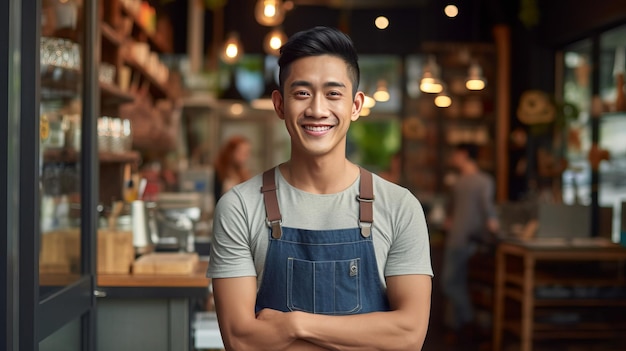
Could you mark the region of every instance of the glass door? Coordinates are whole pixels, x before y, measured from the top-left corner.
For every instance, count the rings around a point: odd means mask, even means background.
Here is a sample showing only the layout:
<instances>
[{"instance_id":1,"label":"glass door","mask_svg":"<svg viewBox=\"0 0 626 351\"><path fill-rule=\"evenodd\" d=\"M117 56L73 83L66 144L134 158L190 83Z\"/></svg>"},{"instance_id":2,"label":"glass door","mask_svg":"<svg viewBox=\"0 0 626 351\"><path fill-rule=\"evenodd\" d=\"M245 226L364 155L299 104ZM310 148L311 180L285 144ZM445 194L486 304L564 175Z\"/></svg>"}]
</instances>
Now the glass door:
<instances>
[{"instance_id":1,"label":"glass door","mask_svg":"<svg viewBox=\"0 0 626 351\"><path fill-rule=\"evenodd\" d=\"M20 143L20 276L24 278L20 286L20 350L59 350L61 344L63 350L94 350L94 341L95 233L97 181L97 160L94 118L98 102L96 95L95 59L97 51L97 3L93 1L75 0L22 0L22 49ZM42 19L34 26L33 18Z\"/></svg>"}]
</instances>

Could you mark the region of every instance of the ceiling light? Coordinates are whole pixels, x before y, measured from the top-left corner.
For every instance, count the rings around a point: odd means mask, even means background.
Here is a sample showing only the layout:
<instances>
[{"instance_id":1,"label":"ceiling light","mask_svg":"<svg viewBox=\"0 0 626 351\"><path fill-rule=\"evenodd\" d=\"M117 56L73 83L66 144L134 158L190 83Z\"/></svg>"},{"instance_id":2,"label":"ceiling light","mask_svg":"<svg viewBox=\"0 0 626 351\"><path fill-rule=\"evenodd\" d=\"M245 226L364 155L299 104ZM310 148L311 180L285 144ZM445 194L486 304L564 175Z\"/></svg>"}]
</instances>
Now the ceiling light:
<instances>
[{"instance_id":1,"label":"ceiling light","mask_svg":"<svg viewBox=\"0 0 626 351\"><path fill-rule=\"evenodd\" d=\"M271 55L278 56L280 52L280 49L287 40L287 36L281 28L275 28L267 34L264 40L264 49L267 54Z\"/></svg>"},{"instance_id":2,"label":"ceiling light","mask_svg":"<svg viewBox=\"0 0 626 351\"><path fill-rule=\"evenodd\" d=\"M242 46L237 33L233 32L228 37L224 45L221 56L222 60L226 63L231 64L236 63L240 59L243 54Z\"/></svg>"},{"instance_id":3,"label":"ceiling light","mask_svg":"<svg viewBox=\"0 0 626 351\"><path fill-rule=\"evenodd\" d=\"M389 100L390 99L390 95L388 91L386 82L383 80L379 80L377 86L375 93L374 91L373 97L376 101L381 102L385 102Z\"/></svg>"},{"instance_id":4,"label":"ceiling light","mask_svg":"<svg viewBox=\"0 0 626 351\"><path fill-rule=\"evenodd\" d=\"M233 103L230 107L230 112L232 116L240 116L244 112L244 108L243 104L239 103Z\"/></svg>"},{"instance_id":5,"label":"ceiling light","mask_svg":"<svg viewBox=\"0 0 626 351\"><path fill-rule=\"evenodd\" d=\"M458 6L450 4L444 8L444 12L448 17L453 18L457 16L459 12Z\"/></svg>"},{"instance_id":6,"label":"ceiling light","mask_svg":"<svg viewBox=\"0 0 626 351\"><path fill-rule=\"evenodd\" d=\"M442 85L442 91L435 97L434 102L436 106L441 108L445 108L449 107L452 103L452 101L445 88L444 89Z\"/></svg>"},{"instance_id":7,"label":"ceiling light","mask_svg":"<svg viewBox=\"0 0 626 351\"><path fill-rule=\"evenodd\" d=\"M282 0L258 0L256 4L255 11L255 17L258 23L265 26L276 26L282 23L284 19L285 11Z\"/></svg>"},{"instance_id":8,"label":"ceiling light","mask_svg":"<svg viewBox=\"0 0 626 351\"><path fill-rule=\"evenodd\" d=\"M363 107L361 110L360 114L358 115L363 116L364 116L364 117L369 115L371 112L370 108Z\"/></svg>"},{"instance_id":9,"label":"ceiling light","mask_svg":"<svg viewBox=\"0 0 626 351\"><path fill-rule=\"evenodd\" d=\"M469 90L483 90L486 84L486 80L482 74L482 68L478 63L474 62L469 66L468 78L466 82L466 88Z\"/></svg>"},{"instance_id":10,"label":"ceiling light","mask_svg":"<svg viewBox=\"0 0 626 351\"><path fill-rule=\"evenodd\" d=\"M441 81L439 77L439 67L436 62L435 57L431 55L424 66L423 71L422 79L420 81L420 91L427 93L440 93L443 89Z\"/></svg>"},{"instance_id":11,"label":"ceiling light","mask_svg":"<svg viewBox=\"0 0 626 351\"><path fill-rule=\"evenodd\" d=\"M364 103L363 104L363 108L373 108L376 104L376 100L373 98L367 95L365 95Z\"/></svg>"},{"instance_id":12,"label":"ceiling light","mask_svg":"<svg viewBox=\"0 0 626 351\"><path fill-rule=\"evenodd\" d=\"M387 17L383 16L380 16L375 19L375 26L379 29L386 29L389 25L389 21Z\"/></svg>"}]
</instances>

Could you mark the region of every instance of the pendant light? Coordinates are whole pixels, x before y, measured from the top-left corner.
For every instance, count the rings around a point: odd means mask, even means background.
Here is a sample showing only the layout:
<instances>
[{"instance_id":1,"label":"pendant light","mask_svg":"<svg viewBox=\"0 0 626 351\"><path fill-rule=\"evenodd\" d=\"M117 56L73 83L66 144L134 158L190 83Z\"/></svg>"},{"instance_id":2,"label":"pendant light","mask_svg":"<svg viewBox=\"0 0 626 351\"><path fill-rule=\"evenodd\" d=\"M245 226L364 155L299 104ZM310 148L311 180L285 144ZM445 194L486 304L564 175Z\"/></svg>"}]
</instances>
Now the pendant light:
<instances>
[{"instance_id":1,"label":"pendant light","mask_svg":"<svg viewBox=\"0 0 626 351\"><path fill-rule=\"evenodd\" d=\"M424 65L422 78L420 81L420 90L425 93L440 93L443 89L442 83L439 76L439 67L437 64L434 56L430 55L425 66Z\"/></svg>"},{"instance_id":2,"label":"pendant light","mask_svg":"<svg viewBox=\"0 0 626 351\"><path fill-rule=\"evenodd\" d=\"M258 23L264 26L269 26L271 27L276 26L282 23L284 19L285 14L285 10L282 0L258 0L255 7L255 17Z\"/></svg>"},{"instance_id":3,"label":"pendant light","mask_svg":"<svg viewBox=\"0 0 626 351\"><path fill-rule=\"evenodd\" d=\"M265 37L263 46L266 53L275 56L279 56L281 46L288 40L287 36L281 28L277 27L270 31Z\"/></svg>"},{"instance_id":4,"label":"pendant light","mask_svg":"<svg viewBox=\"0 0 626 351\"><path fill-rule=\"evenodd\" d=\"M466 89L475 91L484 89L486 84L486 80L483 76L481 66L477 62L473 62L469 68L468 74L468 78L466 81Z\"/></svg>"},{"instance_id":5,"label":"pendant light","mask_svg":"<svg viewBox=\"0 0 626 351\"><path fill-rule=\"evenodd\" d=\"M447 89L442 84L442 92L438 93L434 100L434 102L437 107L444 108L451 106L452 102L452 100L448 93L447 94Z\"/></svg>"},{"instance_id":6,"label":"pendant light","mask_svg":"<svg viewBox=\"0 0 626 351\"><path fill-rule=\"evenodd\" d=\"M367 108L369 109L373 108L376 104L376 100L368 95L365 95L363 106L363 108Z\"/></svg>"},{"instance_id":7,"label":"pendant light","mask_svg":"<svg viewBox=\"0 0 626 351\"><path fill-rule=\"evenodd\" d=\"M240 41L239 36L236 32L231 32L228 37L224 44L222 52L221 57L224 62L228 64L233 64L237 62L241 58L243 54L243 50L242 45Z\"/></svg>"},{"instance_id":8,"label":"pendant light","mask_svg":"<svg viewBox=\"0 0 626 351\"><path fill-rule=\"evenodd\" d=\"M389 101L390 97L388 90L386 81L382 79L378 81L376 90L373 94L373 97L376 101L380 102L384 102Z\"/></svg>"}]
</instances>

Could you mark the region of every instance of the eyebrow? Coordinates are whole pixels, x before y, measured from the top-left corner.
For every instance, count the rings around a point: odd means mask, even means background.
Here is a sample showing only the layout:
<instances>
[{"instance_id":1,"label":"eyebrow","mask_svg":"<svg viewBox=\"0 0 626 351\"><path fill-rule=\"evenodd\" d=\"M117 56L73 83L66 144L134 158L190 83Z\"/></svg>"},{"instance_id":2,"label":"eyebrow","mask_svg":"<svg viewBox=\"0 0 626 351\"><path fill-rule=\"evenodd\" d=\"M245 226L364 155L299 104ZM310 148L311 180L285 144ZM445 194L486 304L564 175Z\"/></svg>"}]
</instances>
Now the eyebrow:
<instances>
[{"instance_id":1,"label":"eyebrow","mask_svg":"<svg viewBox=\"0 0 626 351\"><path fill-rule=\"evenodd\" d=\"M307 87L311 88L313 85L312 83L307 81L302 80L298 80L296 81L295 81L290 84L290 88L299 87ZM346 88L346 85L340 82L331 81L323 84L324 88L330 87Z\"/></svg>"}]
</instances>

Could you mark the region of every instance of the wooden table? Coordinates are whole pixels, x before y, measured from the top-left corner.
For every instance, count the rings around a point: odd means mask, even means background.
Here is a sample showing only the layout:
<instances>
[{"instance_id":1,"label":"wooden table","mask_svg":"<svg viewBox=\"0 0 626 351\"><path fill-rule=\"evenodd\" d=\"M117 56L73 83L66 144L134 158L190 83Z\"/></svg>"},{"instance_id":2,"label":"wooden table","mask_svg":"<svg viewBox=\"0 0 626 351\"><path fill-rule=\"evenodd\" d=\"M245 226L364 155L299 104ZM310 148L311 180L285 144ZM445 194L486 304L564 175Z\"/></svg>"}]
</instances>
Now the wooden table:
<instances>
[{"instance_id":1,"label":"wooden table","mask_svg":"<svg viewBox=\"0 0 626 351\"><path fill-rule=\"evenodd\" d=\"M560 307L565 308L588 307L612 307L621 308L626 314L626 298L585 298L573 296L565 298L541 298L536 296L536 288L557 284L563 286L626 287L624 272L624 263L626 259L626 248L601 238L569 239L546 238L527 241L503 242L499 244L496 254L496 272L494 292L493 329L493 351L500 351L502 347L504 330L511 331L519 336L521 344L521 351L531 351L536 338L554 339L563 338L603 338L622 337L626 331L626 325L622 324L593 325L587 324L577 328L551 328L545 324L541 325L535 321L535 310L540 307ZM590 264L594 261L599 262L607 262L611 269L609 273L596 275L566 274L551 275L549 271L542 269L540 263L574 267L581 262ZM507 299L520 302L519 318L506 319ZM566 269L558 272L570 272Z\"/></svg>"}]
</instances>

